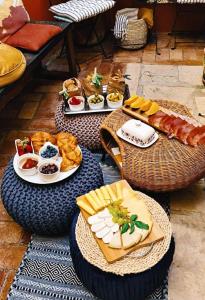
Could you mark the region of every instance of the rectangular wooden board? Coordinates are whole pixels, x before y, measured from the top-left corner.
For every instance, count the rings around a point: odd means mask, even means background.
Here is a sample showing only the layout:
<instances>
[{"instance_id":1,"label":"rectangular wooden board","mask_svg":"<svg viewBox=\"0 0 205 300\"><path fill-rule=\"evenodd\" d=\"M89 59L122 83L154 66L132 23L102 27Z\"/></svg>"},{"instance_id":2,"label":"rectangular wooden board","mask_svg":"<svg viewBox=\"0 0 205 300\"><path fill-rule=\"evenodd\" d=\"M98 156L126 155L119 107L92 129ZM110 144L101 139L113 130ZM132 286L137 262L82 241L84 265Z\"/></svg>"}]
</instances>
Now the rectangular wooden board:
<instances>
[{"instance_id":1,"label":"rectangular wooden board","mask_svg":"<svg viewBox=\"0 0 205 300\"><path fill-rule=\"evenodd\" d=\"M159 241L163 239L164 235L159 225L153 220L153 226L151 231L147 238L142 242L129 248L130 249L113 249L111 248L100 239L96 238L95 234L93 232L93 235L97 242L104 256L109 263L112 263L122 258L126 255L142 247L147 246L151 244ZM123 198L129 196L129 193L132 193L132 197L134 192L126 180L120 180L121 183ZM88 220L89 214L82 209L81 210L82 214L86 221ZM114 183L110 185L114 192L116 193L116 183ZM85 196L81 196L76 199L83 199L84 197Z\"/></svg>"}]
</instances>

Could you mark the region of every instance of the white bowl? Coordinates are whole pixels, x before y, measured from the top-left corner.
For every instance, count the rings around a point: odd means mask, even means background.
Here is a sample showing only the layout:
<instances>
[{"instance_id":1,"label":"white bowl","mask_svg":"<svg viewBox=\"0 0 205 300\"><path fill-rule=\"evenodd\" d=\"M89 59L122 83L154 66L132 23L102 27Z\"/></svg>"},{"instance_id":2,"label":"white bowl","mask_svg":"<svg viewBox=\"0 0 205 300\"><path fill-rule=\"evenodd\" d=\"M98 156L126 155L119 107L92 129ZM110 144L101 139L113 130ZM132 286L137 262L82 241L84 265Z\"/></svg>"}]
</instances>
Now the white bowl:
<instances>
[{"instance_id":1,"label":"white bowl","mask_svg":"<svg viewBox=\"0 0 205 300\"><path fill-rule=\"evenodd\" d=\"M59 175L60 173L60 163L59 163L55 160L50 159L49 161L44 160L39 163L38 168L38 172L39 176L43 181L48 182L55 180ZM52 174L45 174L41 172L42 167L47 166L45 165L50 165L48 164L53 164L57 166L58 169L59 170L54 173Z\"/></svg>"},{"instance_id":2,"label":"white bowl","mask_svg":"<svg viewBox=\"0 0 205 300\"><path fill-rule=\"evenodd\" d=\"M98 96L103 100L99 103L97 103L95 104L90 102L90 99L91 101L94 97L95 99L95 95L92 95L88 97L88 102L90 109L96 110L101 109L103 109L104 105L104 97L101 95Z\"/></svg>"},{"instance_id":3,"label":"white bowl","mask_svg":"<svg viewBox=\"0 0 205 300\"><path fill-rule=\"evenodd\" d=\"M120 108L123 104L123 96L122 94L120 100L116 102L114 101L110 101L109 98L110 94L111 95L115 93L111 93L109 94L108 94L106 98L108 105L108 107L116 109L116 108Z\"/></svg>"},{"instance_id":4,"label":"white bowl","mask_svg":"<svg viewBox=\"0 0 205 300\"><path fill-rule=\"evenodd\" d=\"M28 154L21 155L18 159L18 167L20 171L23 175L30 176L35 175L37 172L38 165L35 167L28 169L24 169L22 168L27 159L31 159L36 160L39 164L39 156L35 154L31 153L26 153Z\"/></svg>"},{"instance_id":5,"label":"white bowl","mask_svg":"<svg viewBox=\"0 0 205 300\"><path fill-rule=\"evenodd\" d=\"M57 159L59 155L59 151L58 147L50 142L46 142L40 149L39 151L39 155L41 159L45 160L52 159L56 160ZM49 158L45 158L41 156L42 152L46 150L48 146L50 146L56 149L57 150L57 154L54 156Z\"/></svg>"},{"instance_id":6,"label":"white bowl","mask_svg":"<svg viewBox=\"0 0 205 300\"><path fill-rule=\"evenodd\" d=\"M84 109L85 103L85 98L81 96L73 96L76 98L82 101L81 102L81 103L77 105L74 105L70 104L70 102L73 97L69 98L68 100L68 104L71 111L80 111Z\"/></svg>"}]
</instances>

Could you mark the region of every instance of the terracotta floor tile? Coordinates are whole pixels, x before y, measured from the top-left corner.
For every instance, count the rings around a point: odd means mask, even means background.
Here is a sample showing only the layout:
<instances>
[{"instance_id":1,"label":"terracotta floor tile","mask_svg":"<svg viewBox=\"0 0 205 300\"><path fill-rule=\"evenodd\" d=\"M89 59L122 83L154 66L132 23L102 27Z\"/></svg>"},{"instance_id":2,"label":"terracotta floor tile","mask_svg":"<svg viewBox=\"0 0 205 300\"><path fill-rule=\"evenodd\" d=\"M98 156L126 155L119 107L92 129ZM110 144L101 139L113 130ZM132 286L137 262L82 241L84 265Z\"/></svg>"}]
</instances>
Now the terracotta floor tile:
<instances>
[{"instance_id":1,"label":"terracotta floor tile","mask_svg":"<svg viewBox=\"0 0 205 300\"><path fill-rule=\"evenodd\" d=\"M169 49L161 49L160 52L161 54L160 55L156 55L156 62L160 63L169 61L170 59L169 53Z\"/></svg>"},{"instance_id":2,"label":"terracotta floor tile","mask_svg":"<svg viewBox=\"0 0 205 300\"><path fill-rule=\"evenodd\" d=\"M0 259L1 257L0 264L0 269L4 269L8 270L12 269L16 269L18 268L21 261L27 248L27 246L23 245L18 245L12 246L8 245L2 246L4 245L0 245Z\"/></svg>"},{"instance_id":3,"label":"terracotta floor tile","mask_svg":"<svg viewBox=\"0 0 205 300\"><path fill-rule=\"evenodd\" d=\"M34 92L49 93L58 93L62 88L62 82L58 83L56 83L52 85L53 84L47 85L40 85L35 88Z\"/></svg>"},{"instance_id":4,"label":"terracotta floor tile","mask_svg":"<svg viewBox=\"0 0 205 300\"><path fill-rule=\"evenodd\" d=\"M34 116L36 112L39 105L39 103L37 102L27 102L23 104L22 108L19 113L18 116L19 119L32 119Z\"/></svg>"},{"instance_id":5,"label":"terracotta floor tile","mask_svg":"<svg viewBox=\"0 0 205 300\"><path fill-rule=\"evenodd\" d=\"M28 128L30 130L43 130L51 132L56 131L55 122L55 120L53 119L49 119L43 118L45 119L33 119L30 124Z\"/></svg>"},{"instance_id":6,"label":"terracotta floor tile","mask_svg":"<svg viewBox=\"0 0 205 300\"><path fill-rule=\"evenodd\" d=\"M16 152L15 145L13 140L11 141L12 140L7 141L9 140L5 140L3 143L2 147L1 145L0 153L3 154L7 155L14 154Z\"/></svg>"},{"instance_id":7,"label":"terracotta floor tile","mask_svg":"<svg viewBox=\"0 0 205 300\"><path fill-rule=\"evenodd\" d=\"M0 300L6 300L8 292L9 292L11 284L12 284L14 277L16 272L14 271L9 271L6 275L5 281L3 285L2 290L0 290Z\"/></svg>"},{"instance_id":8,"label":"terracotta floor tile","mask_svg":"<svg viewBox=\"0 0 205 300\"><path fill-rule=\"evenodd\" d=\"M26 102L39 102L42 98L43 97L43 93L35 93L29 92L31 93L26 93L21 96L20 99L21 101Z\"/></svg>"},{"instance_id":9,"label":"terracotta floor tile","mask_svg":"<svg viewBox=\"0 0 205 300\"><path fill-rule=\"evenodd\" d=\"M188 49L183 49L183 56L185 61L191 61L189 62L197 61L197 57L195 49L194 49L186 48Z\"/></svg>"},{"instance_id":10,"label":"terracotta floor tile","mask_svg":"<svg viewBox=\"0 0 205 300\"><path fill-rule=\"evenodd\" d=\"M25 120L14 118L12 119L6 120L0 119L0 126L1 130L11 130L16 129L21 130L25 130L25 128L28 128L29 123L30 125L30 120Z\"/></svg>"},{"instance_id":11,"label":"terracotta floor tile","mask_svg":"<svg viewBox=\"0 0 205 300\"><path fill-rule=\"evenodd\" d=\"M155 50L151 50L153 51L145 51L143 52L142 61L144 63L155 63L155 59L156 55Z\"/></svg>"},{"instance_id":12,"label":"terracotta floor tile","mask_svg":"<svg viewBox=\"0 0 205 300\"><path fill-rule=\"evenodd\" d=\"M183 53L182 49L176 49L174 50L170 50L170 61L182 61L183 59Z\"/></svg>"},{"instance_id":13,"label":"terracotta floor tile","mask_svg":"<svg viewBox=\"0 0 205 300\"><path fill-rule=\"evenodd\" d=\"M1 200L0 201L0 222L2 222L4 224L3 222L13 221L13 220L8 214L5 209Z\"/></svg>"},{"instance_id":14,"label":"terracotta floor tile","mask_svg":"<svg viewBox=\"0 0 205 300\"><path fill-rule=\"evenodd\" d=\"M8 163L10 159L13 155L15 151L15 149L13 150L14 152L9 155L7 154L0 154L0 167L4 167L7 166Z\"/></svg>"},{"instance_id":15,"label":"terracotta floor tile","mask_svg":"<svg viewBox=\"0 0 205 300\"><path fill-rule=\"evenodd\" d=\"M14 222L1 222L0 220L0 234L1 238L0 241L0 245L5 244L16 244L20 242L22 235L23 231L21 226Z\"/></svg>"},{"instance_id":16,"label":"terracotta floor tile","mask_svg":"<svg viewBox=\"0 0 205 300\"><path fill-rule=\"evenodd\" d=\"M36 110L35 118L54 118L59 99L59 95L56 93L45 93L41 101L37 111Z\"/></svg>"},{"instance_id":17,"label":"terracotta floor tile","mask_svg":"<svg viewBox=\"0 0 205 300\"><path fill-rule=\"evenodd\" d=\"M17 139L23 139L25 137L31 136L33 133L33 131L29 131L25 130L26 131L16 130L13 130L9 131L5 139L7 141L14 142L16 138Z\"/></svg>"}]
</instances>

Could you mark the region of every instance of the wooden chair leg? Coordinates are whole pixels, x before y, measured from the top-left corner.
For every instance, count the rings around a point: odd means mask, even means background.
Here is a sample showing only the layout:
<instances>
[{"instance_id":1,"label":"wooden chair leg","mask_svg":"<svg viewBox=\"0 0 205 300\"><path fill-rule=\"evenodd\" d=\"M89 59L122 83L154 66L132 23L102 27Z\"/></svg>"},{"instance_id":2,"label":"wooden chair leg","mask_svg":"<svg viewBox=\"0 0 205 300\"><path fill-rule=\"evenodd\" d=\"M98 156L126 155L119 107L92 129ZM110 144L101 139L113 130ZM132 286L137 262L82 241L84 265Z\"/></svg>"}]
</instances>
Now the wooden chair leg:
<instances>
[{"instance_id":1,"label":"wooden chair leg","mask_svg":"<svg viewBox=\"0 0 205 300\"><path fill-rule=\"evenodd\" d=\"M75 57L75 52L73 44L72 31L72 29L69 29L65 37L66 54L69 68L69 74L74 77L77 76L78 72L77 71L77 67Z\"/></svg>"}]
</instances>

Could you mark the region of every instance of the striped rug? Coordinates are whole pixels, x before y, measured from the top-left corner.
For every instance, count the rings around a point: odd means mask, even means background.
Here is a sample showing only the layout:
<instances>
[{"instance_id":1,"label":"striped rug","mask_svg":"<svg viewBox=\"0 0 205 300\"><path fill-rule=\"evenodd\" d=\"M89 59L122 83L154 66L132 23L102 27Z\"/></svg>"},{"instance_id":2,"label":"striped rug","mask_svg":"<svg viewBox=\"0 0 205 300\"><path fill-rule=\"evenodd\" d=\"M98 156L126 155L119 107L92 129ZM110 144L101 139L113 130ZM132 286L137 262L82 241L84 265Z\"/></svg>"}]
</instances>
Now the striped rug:
<instances>
[{"instance_id":1,"label":"striped rug","mask_svg":"<svg viewBox=\"0 0 205 300\"><path fill-rule=\"evenodd\" d=\"M70 253L69 241L67 236L55 238L44 237L33 235L30 243L12 285L7 300L54 300L58 299L69 300L97 300L82 284L75 273ZM104 180L106 184L116 181L120 178L117 170L109 159L105 161L105 163L101 164L104 176ZM168 300L168 279L166 278L163 283L147 300ZM168 212L169 208L166 204L165 210Z\"/></svg>"}]
</instances>

